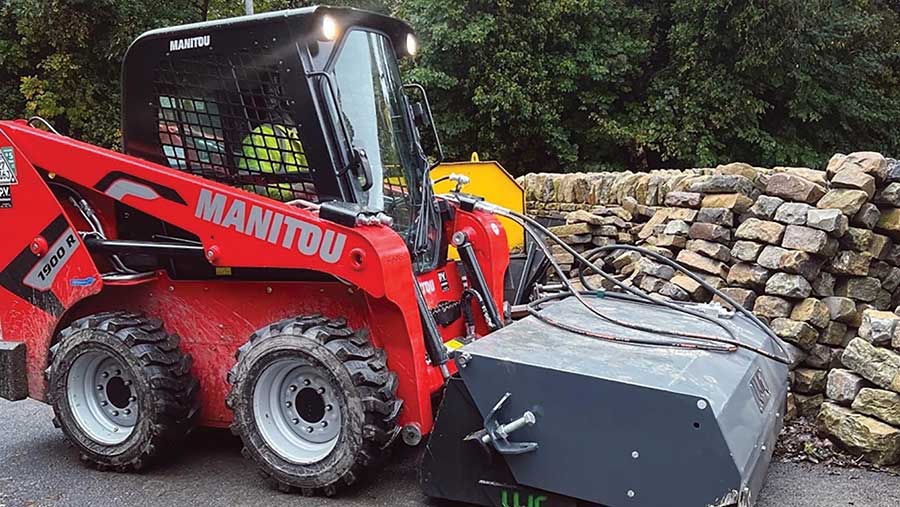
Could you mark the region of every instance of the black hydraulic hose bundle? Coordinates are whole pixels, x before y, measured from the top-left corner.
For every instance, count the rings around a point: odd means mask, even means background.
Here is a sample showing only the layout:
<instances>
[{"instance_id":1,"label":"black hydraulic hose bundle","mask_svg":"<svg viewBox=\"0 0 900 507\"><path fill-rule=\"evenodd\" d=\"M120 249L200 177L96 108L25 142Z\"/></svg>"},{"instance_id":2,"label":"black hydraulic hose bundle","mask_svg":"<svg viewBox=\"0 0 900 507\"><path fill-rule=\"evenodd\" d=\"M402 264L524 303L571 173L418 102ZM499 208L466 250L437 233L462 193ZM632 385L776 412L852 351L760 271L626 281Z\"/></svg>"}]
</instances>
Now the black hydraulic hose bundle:
<instances>
[{"instance_id":1,"label":"black hydraulic hose bundle","mask_svg":"<svg viewBox=\"0 0 900 507\"><path fill-rule=\"evenodd\" d=\"M649 249L628 245L610 245L594 249L588 254L593 260L604 252L619 250L635 251L673 268L689 277L706 290L722 299L737 312L745 316L768 335L781 353L777 354L742 342L736 338L732 330L719 320L680 304L653 297L642 291L626 284L600 269L590 260L567 244L537 221L525 215L488 203L481 202L477 205L482 210L506 217L520 224L542 252L561 281L566 290L531 302L526 307L529 313L549 325L597 339L640 345L706 350L718 352L733 352L744 349L784 364L792 364L790 356L777 335L751 312L683 266ZM709 322L724 330L728 338L656 328L614 318L599 311L585 300L584 296L601 294L617 297L626 296L603 292L591 287L584 275L585 268L592 271L641 302L665 307ZM603 320L628 328L646 332L677 337L677 340L620 337L585 329L562 322L540 313L539 306L545 303L570 296L575 297L581 305ZM580 267L579 276L586 291L577 290L565 272L555 260L542 236L547 237L575 258Z\"/></svg>"},{"instance_id":2,"label":"black hydraulic hose bundle","mask_svg":"<svg viewBox=\"0 0 900 507\"><path fill-rule=\"evenodd\" d=\"M614 341L626 341L631 343L679 348L709 349L730 352L736 350L735 339L733 332L720 322L707 315L691 311L685 312L721 327L729 334L731 347L711 346L701 342L706 341L718 342L724 340L713 336L662 329L625 321L606 315L587 303L582 292L575 289L557 262L552 257L546 245L539 242L540 246L563 283L567 290L552 296L544 302L554 299L560 299L564 297L573 296L586 308L592 313L604 320L620 326L640 331L691 339L691 341L681 341L638 339L615 338ZM572 331L576 330L573 326L566 327L559 321L554 320L539 313L538 304L532 302L527 306L528 312L546 323ZM651 303L666 306L672 303L655 300L639 291L635 291L640 299L649 298ZM597 333L587 330L580 330L578 334L584 334L595 337L600 337ZM536 236L534 230L526 224L525 228L529 235ZM675 307L679 312L687 309ZM616 280L613 281L618 284L627 287Z\"/></svg>"}]
</instances>

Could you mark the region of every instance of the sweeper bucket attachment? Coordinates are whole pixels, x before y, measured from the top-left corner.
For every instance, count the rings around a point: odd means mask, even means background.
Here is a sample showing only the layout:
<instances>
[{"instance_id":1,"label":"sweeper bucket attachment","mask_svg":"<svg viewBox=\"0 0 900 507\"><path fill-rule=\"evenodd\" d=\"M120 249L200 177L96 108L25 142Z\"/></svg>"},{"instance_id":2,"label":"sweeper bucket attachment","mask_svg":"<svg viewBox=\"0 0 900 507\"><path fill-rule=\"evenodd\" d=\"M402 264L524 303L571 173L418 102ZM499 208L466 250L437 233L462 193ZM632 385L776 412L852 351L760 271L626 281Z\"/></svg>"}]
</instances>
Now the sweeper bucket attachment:
<instances>
[{"instance_id":1,"label":"sweeper bucket attachment","mask_svg":"<svg viewBox=\"0 0 900 507\"><path fill-rule=\"evenodd\" d=\"M744 347L730 353L620 343L566 331L530 316L467 346L457 358L461 373L450 381L423 462L421 480L428 496L481 505L511 507L601 506L610 507L664 507L753 506L767 470L784 414L788 367ZM722 329L707 321L673 310L613 295L587 298L590 304L607 315L652 327L722 336ZM600 319L571 297L540 311L543 316L616 338L660 339L647 332L624 327ZM724 323L742 344L777 354L776 343L744 315L726 315L719 305L694 306Z\"/></svg>"}]
</instances>

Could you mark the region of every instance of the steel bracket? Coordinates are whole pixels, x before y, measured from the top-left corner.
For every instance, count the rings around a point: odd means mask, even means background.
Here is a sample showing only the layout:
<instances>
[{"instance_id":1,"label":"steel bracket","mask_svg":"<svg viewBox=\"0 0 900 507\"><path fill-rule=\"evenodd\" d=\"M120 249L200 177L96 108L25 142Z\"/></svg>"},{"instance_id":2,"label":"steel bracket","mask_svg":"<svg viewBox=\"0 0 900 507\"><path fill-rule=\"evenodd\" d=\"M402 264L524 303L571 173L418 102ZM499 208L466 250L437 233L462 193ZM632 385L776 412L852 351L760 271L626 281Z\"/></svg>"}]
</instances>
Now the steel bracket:
<instances>
[{"instance_id":1,"label":"steel bracket","mask_svg":"<svg viewBox=\"0 0 900 507\"><path fill-rule=\"evenodd\" d=\"M484 429L466 438L466 440L477 440L486 445L491 444L500 455L516 455L529 453L538 449L539 444L535 442L511 442L508 437L513 432L536 423L536 417L533 412L527 411L519 418L506 424L500 422L499 417L502 410L511 396L508 391L493 408L484 421Z\"/></svg>"}]
</instances>

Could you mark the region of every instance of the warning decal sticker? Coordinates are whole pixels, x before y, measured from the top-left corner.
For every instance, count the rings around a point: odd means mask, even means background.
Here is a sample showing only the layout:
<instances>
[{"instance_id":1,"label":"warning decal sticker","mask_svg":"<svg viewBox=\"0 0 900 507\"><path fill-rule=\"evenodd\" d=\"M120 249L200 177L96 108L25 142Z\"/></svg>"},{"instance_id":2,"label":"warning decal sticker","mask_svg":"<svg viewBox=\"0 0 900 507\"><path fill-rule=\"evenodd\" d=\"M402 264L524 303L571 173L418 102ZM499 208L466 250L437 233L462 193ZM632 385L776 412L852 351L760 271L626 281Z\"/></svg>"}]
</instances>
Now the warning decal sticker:
<instances>
[{"instance_id":1,"label":"warning decal sticker","mask_svg":"<svg viewBox=\"0 0 900 507\"><path fill-rule=\"evenodd\" d=\"M2 147L0 150L0 186L6 186L18 184L16 172L16 166L14 152L12 147Z\"/></svg>"},{"instance_id":2,"label":"warning decal sticker","mask_svg":"<svg viewBox=\"0 0 900 507\"><path fill-rule=\"evenodd\" d=\"M0 209L8 208L12 208L11 187L7 185L3 185L5 186L0 186Z\"/></svg>"}]
</instances>

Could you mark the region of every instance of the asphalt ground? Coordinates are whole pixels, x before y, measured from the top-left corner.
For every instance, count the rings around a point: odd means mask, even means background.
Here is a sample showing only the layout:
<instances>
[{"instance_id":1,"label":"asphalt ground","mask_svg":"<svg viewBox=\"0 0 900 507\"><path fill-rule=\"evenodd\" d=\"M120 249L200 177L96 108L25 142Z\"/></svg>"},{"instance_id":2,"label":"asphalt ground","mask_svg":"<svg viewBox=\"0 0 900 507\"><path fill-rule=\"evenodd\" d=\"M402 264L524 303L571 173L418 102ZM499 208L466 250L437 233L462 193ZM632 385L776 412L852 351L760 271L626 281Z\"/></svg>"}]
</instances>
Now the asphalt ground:
<instances>
[{"instance_id":1,"label":"asphalt ground","mask_svg":"<svg viewBox=\"0 0 900 507\"><path fill-rule=\"evenodd\" d=\"M102 473L82 467L75 450L51 423L52 411L46 406L33 401L10 403L0 399L0 507L86 506L95 507L119 507L125 505L171 507L194 505L232 507L238 506L367 507L449 506L445 503L429 503L419 490L416 478L416 453L403 451L362 486L334 499L306 498L282 494L269 488L240 454L240 442L225 431L201 430L194 434L178 460L141 474ZM860 469L840 469L798 463L774 463L771 468L766 486L757 505L761 507L900 507L900 477Z\"/></svg>"}]
</instances>

